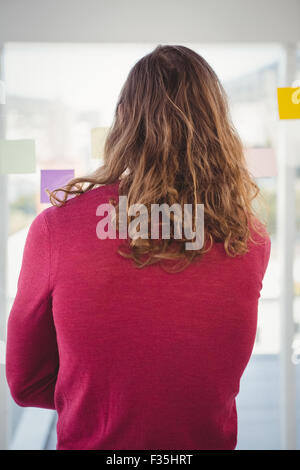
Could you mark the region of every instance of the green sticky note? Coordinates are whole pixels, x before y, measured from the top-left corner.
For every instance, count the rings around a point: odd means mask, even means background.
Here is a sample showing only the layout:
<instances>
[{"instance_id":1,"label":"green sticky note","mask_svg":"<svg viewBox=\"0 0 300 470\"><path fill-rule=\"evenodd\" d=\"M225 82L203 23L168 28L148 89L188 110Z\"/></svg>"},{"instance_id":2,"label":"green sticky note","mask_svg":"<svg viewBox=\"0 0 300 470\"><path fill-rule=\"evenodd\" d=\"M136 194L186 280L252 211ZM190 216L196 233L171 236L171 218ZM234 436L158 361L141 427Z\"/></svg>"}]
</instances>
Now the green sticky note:
<instances>
[{"instance_id":1,"label":"green sticky note","mask_svg":"<svg viewBox=\"0 0 300 470\"><path fill-rule=\"evenodd\" d=\"M18 140L0 140L0 174L11 174L34 173L36 169L35 141L31 139L22 139Z\"/></svg>"}]
</instances>

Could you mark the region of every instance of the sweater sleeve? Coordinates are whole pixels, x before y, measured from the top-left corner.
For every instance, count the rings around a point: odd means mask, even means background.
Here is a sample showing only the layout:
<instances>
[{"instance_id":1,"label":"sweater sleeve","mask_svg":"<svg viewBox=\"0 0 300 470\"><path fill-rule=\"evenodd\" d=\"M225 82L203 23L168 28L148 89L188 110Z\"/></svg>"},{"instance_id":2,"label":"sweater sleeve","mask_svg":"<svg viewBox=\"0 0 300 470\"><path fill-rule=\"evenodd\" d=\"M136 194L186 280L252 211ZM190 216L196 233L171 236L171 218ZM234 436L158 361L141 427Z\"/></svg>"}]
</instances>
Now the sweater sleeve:
<instances>
[{"instance_id":1,"label":"sweater sleeve","mask_svg":"<svg viewBox=\"0 0 300 470\"><path fill-rule=\"evenodd\" d=\"M271 241L269 236L267 233L265 240L265 249L264 253L263 270L263 278L264 276L270 259L271 245Z\"/></svg>"},{"instance_id":2,"label":"sweater sleeve","mask_svg":"<svg viewBox=\"0 0 300 470\"><path fill-rule=\"evenodd\" d=\"M17 294L9 316L7 329L6 364L6 378L14 401L21 406L37 407L55 409L54 400L54 392L59 364L59 360L55 329L52 315L51 274L51 254L48 228L44 212L41 212L34 220L30 227L26 240L18 283Z\"/></svg>"}]
</instances>

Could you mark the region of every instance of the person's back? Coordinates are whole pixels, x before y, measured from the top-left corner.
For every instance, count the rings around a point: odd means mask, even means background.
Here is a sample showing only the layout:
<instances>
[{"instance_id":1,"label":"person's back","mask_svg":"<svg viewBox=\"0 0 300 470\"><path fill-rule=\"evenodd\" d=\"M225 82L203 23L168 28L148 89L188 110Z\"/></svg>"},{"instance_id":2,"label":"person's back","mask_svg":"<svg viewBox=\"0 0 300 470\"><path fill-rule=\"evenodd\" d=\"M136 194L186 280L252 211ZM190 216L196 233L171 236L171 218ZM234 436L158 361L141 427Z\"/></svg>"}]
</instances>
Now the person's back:
<instances>
[{"instance_id":1,"label":"person's back","mask_svg":"<svg viewBox=\"0 0 300 470\"><path fill-rule=\"evenodd\" d=\"M224 241L214 241L210 250L192 261L185 269L170 274L157 263L139 268L133 260L119 254L120 239L99 239L96 234L98 206L119 198L119 181L91 189L58 207L47 208L34 220L28 235L16 299L9 318L7 349L7 376L13 398L22 406L36 406L56 409L58 413L58 449L234 449L237 441L237 418L235 398L239 390L240 379L251 355L256 333L258 300L270 252L270 239L264 230L260 236L251 226L247 252L229 256Z\"/></svg>"}]
</instances>

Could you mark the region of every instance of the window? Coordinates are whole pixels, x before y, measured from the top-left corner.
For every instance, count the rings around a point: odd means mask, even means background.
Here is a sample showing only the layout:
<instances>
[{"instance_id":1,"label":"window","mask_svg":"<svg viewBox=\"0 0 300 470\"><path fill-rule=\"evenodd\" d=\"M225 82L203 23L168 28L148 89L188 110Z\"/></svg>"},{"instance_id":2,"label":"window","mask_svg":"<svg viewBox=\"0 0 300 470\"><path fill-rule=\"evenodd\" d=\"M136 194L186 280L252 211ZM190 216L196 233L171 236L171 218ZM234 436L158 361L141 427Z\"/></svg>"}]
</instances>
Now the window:
<instances>
[{"instance_id":1,"label":"window","mask_svg":"<svg viewBox=\"0 0 300 470\"><path fill-rule=\"evenodd\" d=\"M8 284L9 310L15 294L23 247L29 225L37 213L46 207L39 202L39 169L75 169L75 175L85 175L101 163L91 158L90 145L90 132L93 127L110 126L119 92L130 68L140 57L153 49L156 44L88 44L82 45L60 44L13 44L5 45L5 71L7 94L5 113L6 139L35 139L37 154L37 170L35 174L9 175L9 233L8 252L9 280ZM274 176L257 180L266 203L267 210L262 209L272 240L272 251L259 306L259 317L258 330L253 356L241 384L241 390L238 401L239 417L239 433L238 448L256 448L279 449L279 342L279 279L276 207L277 201L277 180ZM216 46L193 44L185 44L205 57L218 74L228 94L233 120L242 138L245 147L271 147L276 149L278 127L276 93L278 83L279 47L259 45L255 46ZM297 187L297 235L295 269L295 318L300 336L300 172L298 167ZM12 443L26 411L12 403ZM56 439L50 439L50 448Z\"/></svg>"}]
</instances>

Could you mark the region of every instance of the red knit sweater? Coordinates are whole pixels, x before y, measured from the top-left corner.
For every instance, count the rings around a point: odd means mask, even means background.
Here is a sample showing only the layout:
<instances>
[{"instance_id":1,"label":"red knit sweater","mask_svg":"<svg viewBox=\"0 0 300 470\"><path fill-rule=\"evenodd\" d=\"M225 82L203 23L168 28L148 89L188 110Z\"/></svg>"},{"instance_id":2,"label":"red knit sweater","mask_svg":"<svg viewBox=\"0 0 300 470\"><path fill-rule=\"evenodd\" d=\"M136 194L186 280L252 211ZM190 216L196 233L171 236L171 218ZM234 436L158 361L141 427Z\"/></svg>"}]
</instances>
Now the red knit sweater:
<instances>
[{"instance_id":1,"label":"red knit sweater","mask_svg":"<svg viewBox=\"0 0 300 470\"><path fill-rule=\"evenodd\" d=\"M114 184L95 189L68 201L65 206L48 208L36 217L30 228L25 247L17 294L8 322L6 372L12 396L19 405L57 409L58 416L58 449L103 449L107 450L144 449L160 450L191 449L234 449L237 441L237 419L235 398L239 390L240 378L250 358L256 333L258 300L270 252L270 241L267 234L260 244L249 243L249 253L233 258L227 256L222 244L215 244L210 252L182 272L169 274L156 265L140 269L116 252L121 240L114 239L99 240L96 235L96 206L118 196L118 186Z\"/></svg>"}]
</instances>

